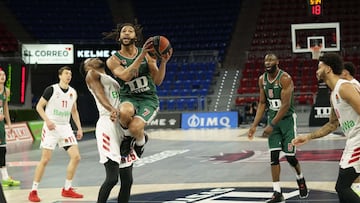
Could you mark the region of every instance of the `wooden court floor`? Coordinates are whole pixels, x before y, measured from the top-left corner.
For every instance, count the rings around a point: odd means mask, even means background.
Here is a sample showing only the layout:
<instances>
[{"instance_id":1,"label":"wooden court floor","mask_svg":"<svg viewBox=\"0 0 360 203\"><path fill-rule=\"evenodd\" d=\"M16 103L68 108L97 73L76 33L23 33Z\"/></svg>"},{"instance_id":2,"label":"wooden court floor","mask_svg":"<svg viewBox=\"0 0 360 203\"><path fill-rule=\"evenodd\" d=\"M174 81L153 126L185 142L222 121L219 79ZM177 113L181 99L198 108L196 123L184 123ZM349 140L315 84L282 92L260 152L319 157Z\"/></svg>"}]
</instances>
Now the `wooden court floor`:
<instances>
[{"instance_id":1,"label":"wooden court floor","mask_svg":"<svg viewBox=\"0 0 360 203\"><path fill-rule=\"evenodd\" d=\"M249 141L246 136L247 128L243 127L236 129L188 130L165 130L149 131L150 139L146 146L143 158L133 166L134 182L130 202L171 202L228 203L251 202L263 202L271 195L272 187L270 171L269 156L266 139L260 137L263 128L259 127L254 141ZM337 134L332 134L327 137L312 141L308 145L298 148L298 157L310 191L309 199L299 200L294 172L285 161L281 161L281 184L288 202L338 202L334 189L338 168L338 160L345 143L345 138ZM82 158L73 183L78 192L84 194L84 198L77 200L62 198L60 192L64 184L65 172L68 159L67 154L61 149L56 149L52 159L47 167L39 188L39 195L43 202L50 203L59 202L96 202L98 189L104 178L104 167L99 163L94 134L92 132L85 134L86 138L79 142L80 151ZM7 162L9 174L14 178L22 181L21 187L4 187L6 197L9 203L19 203L28 202L27 196L31 188L34 169L40 157L39 142L24 143L8 146ZM120 186L116 186L113 190L109 202L114 202ZM299 129L299 133L307 133L315 128L304 127ZM194 196L203 198L194 200Z\"/></svg>"}]
</instances>

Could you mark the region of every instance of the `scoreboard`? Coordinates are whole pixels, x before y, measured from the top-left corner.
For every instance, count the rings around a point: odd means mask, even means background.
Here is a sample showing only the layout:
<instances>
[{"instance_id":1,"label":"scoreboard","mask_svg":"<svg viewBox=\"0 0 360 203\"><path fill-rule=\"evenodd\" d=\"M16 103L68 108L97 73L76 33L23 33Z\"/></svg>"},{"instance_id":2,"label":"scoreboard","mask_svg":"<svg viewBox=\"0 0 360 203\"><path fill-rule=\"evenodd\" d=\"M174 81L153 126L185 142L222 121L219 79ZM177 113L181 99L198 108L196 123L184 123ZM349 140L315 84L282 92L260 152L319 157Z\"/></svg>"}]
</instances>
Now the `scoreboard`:
<instances>
[{"instance_id":1,"label":"scoreboard","mask_svg":"<svg viewBox=\"0 0 360 203\"><path fill-rule=\"evenodd\" d=\"M319 16L323 14L323 2L324 4L323 0L307 0L308 6L308 11L309 15L314 16Z\"/></svg>"}]
</instances>

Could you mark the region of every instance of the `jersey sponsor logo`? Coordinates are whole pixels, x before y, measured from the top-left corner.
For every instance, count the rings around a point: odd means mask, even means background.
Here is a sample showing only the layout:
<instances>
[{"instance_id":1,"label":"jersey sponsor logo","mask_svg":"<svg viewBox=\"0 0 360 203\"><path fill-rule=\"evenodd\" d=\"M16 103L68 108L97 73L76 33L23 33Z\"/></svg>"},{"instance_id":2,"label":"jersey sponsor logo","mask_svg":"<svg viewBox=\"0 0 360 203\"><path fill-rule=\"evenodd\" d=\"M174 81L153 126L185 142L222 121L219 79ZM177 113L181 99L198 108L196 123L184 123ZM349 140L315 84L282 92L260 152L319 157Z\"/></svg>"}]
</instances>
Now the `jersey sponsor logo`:
<instances>
[{"instance_id":1,"label":"jersey sponsor logo","mask_svg":"<svg viewBox=\"0 0 360 203\"><path fill-rule=\"evenodd\" d=\"M140 93L145 92L149 90L150 90L149 83L149 82L146 76L142 76L137 78L136 78L133 80L126 82L125 84L129 86L131 92L134 93Z\"/></svg>"},{"instance_id":2,"label":"jersey sponsor logo","mask_svg":"<svg viewBox=\"0 0 360 203\"><path fill-rule=\"evenodd\" d=\"M54 108L53 114L57 116L63 117L67 117L70 116L71 112L69 111L62 111L55 109Z\"/></svg>"},{"instance_id":3,"label":"jersey sponsor logo","mask_svg":"<svg viewBox=\"0 0 360 203\"><path fill-rule=\"evenodd\" d=\"M347 132L348 131L355 126L355 122L353 120L349 120L347 121L343 121L345 122L341 123L341 128L343 132Z\"/></svg>"}]
</instances>

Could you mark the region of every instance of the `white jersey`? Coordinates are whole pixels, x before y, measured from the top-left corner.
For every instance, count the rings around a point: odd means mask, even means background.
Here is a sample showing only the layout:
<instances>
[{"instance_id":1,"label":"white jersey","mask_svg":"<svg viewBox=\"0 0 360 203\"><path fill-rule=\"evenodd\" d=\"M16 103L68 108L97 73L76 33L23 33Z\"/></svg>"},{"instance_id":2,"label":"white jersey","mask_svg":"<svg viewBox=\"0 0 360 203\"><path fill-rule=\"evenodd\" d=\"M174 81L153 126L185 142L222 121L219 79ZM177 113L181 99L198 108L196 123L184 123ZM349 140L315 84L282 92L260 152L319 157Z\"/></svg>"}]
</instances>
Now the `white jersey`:
<instances>
[{"instance_id":1,"label":"white jersey","mask_svg":"<svg viewBox=\"0 0 360 203\"><path fill-rule=\"evenodd\" d=\"M340 163L341 168L354 167L357 172L360 173L360 115L353 109L351 105L341 98L339 91L340 86L345 83L350 83L347 80L339 79L335 86L335 87L331 94L331 101L340 124L341 128L347 139L346 144Z\"/></svg>"},{"instance_id":2,"label":"white jersey","mask_svg":"<svg viewBox=\"0 0 360 203\"><path fill-rule=\"evenodd\" d=\"M69 124L71 115L71 111L73 106L76 101L77 97L77 94L75 89L69 86L69 89L65 92L60 88L59 84L55 84L51 86L53 87L53 93L49 100L46 102L48 102L46 106L45 112L47 116L53 123L62 125Z\"/></svg>"},{"instance_id":3,"label":"white jersey","mask_svg":"<svg viewBox=\"0 0 360 203\"><path fill-rule=\"evenodd\" d=\"M120 154L120 148L124 133L118 121L114 122L110 120L110 112L100 103L95 94L90 88L88 88L91 93L95 99L98 111L99 111L99 118L96 125L96 132L97 146L100 158L99 162L103 164L107 162L109 158L110 159L118 163L120 168L128 167L133 164L133 162L139 159L136 155L136 153L132 150L130 154L126 157L122 158ZM116 108L120 105L119 93L120 89L120 85L110 76L106 74L100 73L100 81L104 88L105 95L112 106Z\"/></svg>"},{"instance_id":4,"label":"white jersey","mask_svg":"<svg viewBox=\"0 0 360 203\"><path fill-rule=\"evenodd\" d=\"M119 96L120 86L117 82L116 80L115 80L110 76L106 74L100 73L100 81L102 84L104 88L105 95L109 101L112 106L116 108L120 105L120 101ZM105 116L109 117L110 116L110 112L101 105L94 93L90 88L88 88L89 90L92 94L94 96L98 111L99 111L99 116Z\"/></svg>"},{"instance_id":5,"label":"white jersey","mask_svg":"<svg viewBox=\"0 0 360 203\"><path fill-rule=\"evenodd\" d=\"M360 86L360 82L354 78L350 81L350 82L358 86L359 88Z\"/></svg>"}]
</instances>

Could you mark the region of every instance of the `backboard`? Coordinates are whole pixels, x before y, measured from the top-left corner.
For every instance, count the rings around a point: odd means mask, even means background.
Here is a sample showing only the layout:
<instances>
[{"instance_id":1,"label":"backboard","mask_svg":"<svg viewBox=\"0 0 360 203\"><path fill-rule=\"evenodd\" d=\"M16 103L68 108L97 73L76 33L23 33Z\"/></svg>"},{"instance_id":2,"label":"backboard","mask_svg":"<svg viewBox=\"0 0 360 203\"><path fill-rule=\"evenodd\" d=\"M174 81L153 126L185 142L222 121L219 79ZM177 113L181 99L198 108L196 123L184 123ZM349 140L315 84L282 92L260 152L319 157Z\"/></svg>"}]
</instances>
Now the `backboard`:
<instances>
[{"instance_id":1,"label":"backboard","mask_svg":"<svg viewBox=\"0 0 360 203\"><path fill-rule=\"evenodd\" d=\"M299 53L312 52L314 47L320 47L321 51L327 52L334 51L340 51L340 26L339 22L333 22L331 23L314 23L296 24L292 24L291 27L292 47L293 53Z\"/></svg>"}]
</instances>

